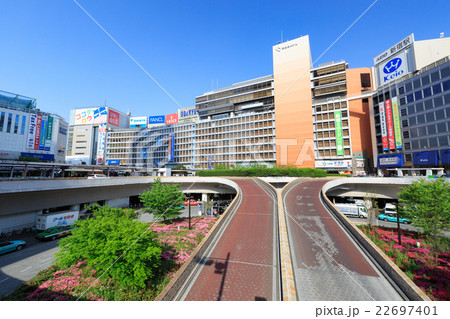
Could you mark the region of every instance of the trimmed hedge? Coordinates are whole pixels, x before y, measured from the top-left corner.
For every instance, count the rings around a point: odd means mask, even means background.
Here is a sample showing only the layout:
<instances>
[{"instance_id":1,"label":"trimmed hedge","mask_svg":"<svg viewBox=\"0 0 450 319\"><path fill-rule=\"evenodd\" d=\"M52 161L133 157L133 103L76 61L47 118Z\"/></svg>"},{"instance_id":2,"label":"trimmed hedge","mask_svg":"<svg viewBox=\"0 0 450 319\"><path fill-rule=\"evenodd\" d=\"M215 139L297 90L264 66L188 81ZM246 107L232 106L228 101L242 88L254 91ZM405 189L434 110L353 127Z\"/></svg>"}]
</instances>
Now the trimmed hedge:
<instances>
[{"instance_id":1,"label":"trimmed hedge","mask_svg":"<svg viewBox=\"0 0 450 319\"><path fill-rule=\"evenodd\" d=\"M201 170L196 173L197 176L232 176L236 177L240 176L259 177L278 176L299 177L326 177L327 175L326 171L320 169L306 168L282 167L269 168L263 167L252 167L248 168L219 169L209 170Z\"/></svg>"}]
</instances>

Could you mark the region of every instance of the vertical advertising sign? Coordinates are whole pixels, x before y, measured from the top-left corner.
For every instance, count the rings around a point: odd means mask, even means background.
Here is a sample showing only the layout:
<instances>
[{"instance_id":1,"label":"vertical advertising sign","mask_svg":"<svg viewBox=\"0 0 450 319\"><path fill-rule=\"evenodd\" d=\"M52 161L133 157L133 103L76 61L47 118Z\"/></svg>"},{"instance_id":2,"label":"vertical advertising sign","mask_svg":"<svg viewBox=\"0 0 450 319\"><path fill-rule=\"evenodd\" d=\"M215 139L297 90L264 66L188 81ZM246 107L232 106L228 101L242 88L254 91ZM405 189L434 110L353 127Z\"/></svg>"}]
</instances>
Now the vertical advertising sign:
<instances>
[{"instance_id":1,"label":"vertical advertising sign","mask_svg":"<svg viewBox=\"0 0 450 319\"><path fill-rule=\"evenodd\" d=\"M42 116L41 130L40 134L39 145L39 150L41 150L41 151L45 150L45 143L47 135L47 128L48 116Z\"/></svg>"},{"instance_id":2,"label":"vertical advertising sign","mask_svg":"<svg viewBox=\"0 0 450 319\"><path fill-rule=\"evenodd\" d=\"M50 151L51 145L52 136L53 128L53 117L48 116L47 130L47 134L45 144L45 151Z\"/></svg>"},{"instance_id":3,"label":"vertical advertising sign","mask_svg":"<svg viewBox=\"0 0 450 319\"><path fill-rule=\"evenodd\" d=\"M208 166L209 170L212 170L212 158L210 155L208 161Z\"/></svg>"},{"instance_id":4,"label":"vertical advertising sign","mask_svg":"<svg viewBox=\"0 0 450 319\"><path fill-rule=\"evenodd\" d=\"M398 103L397 97L393 97L391 100L392 104L392 112L394 128L395 141L395 145L396 149L402 149L402 135L400 124L399 114Z\"/></svg>"},{"instance_id":5,"label":"vertical advertising sign","mask_svg":"<svg viewBox=\"0 0 450 319\"><path fill-rule=\"evenodd\" d=\"M170 136L169 134L168 149L168 162L173 162L174 158L174 136L172 133Z\"/></svg>"},{"instance_id":6,"label":"vertical advertising sign","mask_svg":"<svg viewBox=\"0 0 450 319\"><path fill-rule=\"evenodd\" d=\"M385 103L386 117L387 124L388 140L389 149L392 150L396 149L395 148L395 142L394 131L392 113L391 102L392 101L388 99Z\"/></svg>"},{"instance_id":7,"label":"vertical advertising sign","mask_svg":"<svg viewBox=\"0 0 450 319\"><path fill-rule=\"evenodd\" d=\"M37 115L36 128L35 135L34 146L34 150L39 150L39 146L41 130L42 119L42 115Z\"/></svg>"},{"instance_id":8,"label":"vertical advertising sign","mask_svg":"<svg viewBox=\"0 0 450 319\"><path fill-rule=\"evenodd\" d=\"M384 102L382 102L379 104L380 116L380 122L382 139L383 151L387 151L388 149L388 140L386 124L385 111Z\"/></svg>"},{"instance_id":9,"label":"vertical advertising sign","mask_svg":"<svg viewBox=\"0 0 450 319\"><path fill-rule=\"evenodd\" d=\"M37 114L30 114L30 119L28 131L27 145L27 149L34 149L35 140L36 130Z\"/></svg>"},{"instance_id":10,"label":"vertical advertising sign","mask_svg":"<svg viewBox=\"0 0 450 319\"><path fill-rule=\"evenodd\" d=\"M341 111L335 111L335 123L336 141L337 151L337 155L344 155L343 144L343 137L342 122L342 118Z\"/></svg>"},{"instance_id":11,"label":"vertical advertising sign","mask_svg":"<svg viewBox=\"0 0 450 319\"><path fill-rule=\"evenodd\" d=\"M108 123L116 126L120 126L119 125L120 114L114 111L110 110L109 109L109 114Z\"/></svg>"},{"instance_id":12,"label":"vertical advertising sign","mask_svg":"<svg viewBox=\"0 0 450 319\"><path fill-rule=\"evenodd\" d=\"M106 123L104 123L99 125L98 134L98 138L97 157L97 164L101 164L103 163L104 153L105 142L106 134Z\"/></svg>"}]
</instances>

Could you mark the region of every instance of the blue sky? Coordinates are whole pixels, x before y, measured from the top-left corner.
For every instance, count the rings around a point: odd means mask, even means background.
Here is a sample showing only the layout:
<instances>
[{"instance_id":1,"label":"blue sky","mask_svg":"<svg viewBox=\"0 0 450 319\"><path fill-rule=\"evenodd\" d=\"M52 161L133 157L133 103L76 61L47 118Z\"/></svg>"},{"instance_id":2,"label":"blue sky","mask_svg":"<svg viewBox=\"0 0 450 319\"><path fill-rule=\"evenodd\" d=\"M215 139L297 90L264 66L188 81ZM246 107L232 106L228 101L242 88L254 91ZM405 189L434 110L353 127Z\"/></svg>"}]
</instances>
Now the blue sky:
<instances>
[{"instance_id":1,"label":"blue sky","mask_svg":"<svg viewBox=\"0 0 450 319\"><path fill-rule=\"evenodd\" d=\"M281 32L285 41L309 34L313 61L350 26L358 16L372 4L375 0L347 1L272 1L198 1L76 0L184 107L195 105L195 97L213 89L273 73L272 58L272 46L281 40ZM0 90L37 98L40 110L59 114L68 120L70 109L106 104L123 112L130 110L133 116L168 114L176 112L179 107L71 0L0 0L0 40ZM395 1L379 0L316 64L344 59L353 67L373 66L373 57L413 32L416 41L439 37L440 31L450 37L450 1Z\"/></svg>"}]
</instances>

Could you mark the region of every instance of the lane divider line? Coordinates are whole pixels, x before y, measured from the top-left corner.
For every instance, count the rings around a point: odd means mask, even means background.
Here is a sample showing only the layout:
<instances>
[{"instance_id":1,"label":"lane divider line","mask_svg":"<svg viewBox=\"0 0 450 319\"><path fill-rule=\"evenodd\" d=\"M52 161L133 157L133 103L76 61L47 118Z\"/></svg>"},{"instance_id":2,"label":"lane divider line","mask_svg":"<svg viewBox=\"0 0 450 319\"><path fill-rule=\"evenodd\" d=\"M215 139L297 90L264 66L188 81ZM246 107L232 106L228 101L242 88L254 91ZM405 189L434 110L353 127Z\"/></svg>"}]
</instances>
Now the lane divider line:
<instances>
[{"instance_id":1,"label":"lane divider line","mask_svg":"<svg viewBox=\"0 0 450 319\"><path fill-rule=\"evenodd\" d=\"M0 280L0 284L1 283L9 279L9 277L6 278L2 279L4 280Z\"/></svg>"},{"instance_id":2,"label":"lane divider line","mask_svg":"<svg viewBox=\"0 0 450 319\"><path fill-rule=\"evenodd\" d=\"M32 266L31 266L29 267L28 267L20 271L21 272L23 272L32 268Z\"/></svg>"}]
</instances>

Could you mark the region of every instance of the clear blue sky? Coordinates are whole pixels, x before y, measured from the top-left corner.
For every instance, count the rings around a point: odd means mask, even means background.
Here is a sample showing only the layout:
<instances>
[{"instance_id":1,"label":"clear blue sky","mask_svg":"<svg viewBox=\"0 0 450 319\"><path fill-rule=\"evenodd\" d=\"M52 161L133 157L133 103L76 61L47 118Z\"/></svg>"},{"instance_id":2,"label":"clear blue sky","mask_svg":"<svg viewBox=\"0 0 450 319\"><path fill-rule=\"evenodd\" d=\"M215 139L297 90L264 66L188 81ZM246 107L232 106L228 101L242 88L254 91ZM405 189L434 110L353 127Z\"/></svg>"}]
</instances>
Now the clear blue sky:
<instances>
[{"instance_id":1,"label":"clear blue sky","mask_svg":"<svg viewBox=\"0 0 450 319\"><path fill-rule=\"evenodd\" d=\"M221 88L241 81L272 74L272 46L281 40L281 31L284 41L309 34L313 61L375 0L345 1L272 1L197 1L77 0L183 107L195 106L195 97L217 87ZM106 98L107 105L124 112L130 109L133 116L167 114L177 112L178 106L71 0L0 0L0 49L0 90L37 98L39 108L44 111L56 113L68 120L70 108L103 105ZM344 59L353 67L373 66L373 57L413 32L416 41L439 37L440 31L450 37L450 1L397 1L379 0L358 23L353 26L316 64Z\"/></svg>"}]
</instances>

